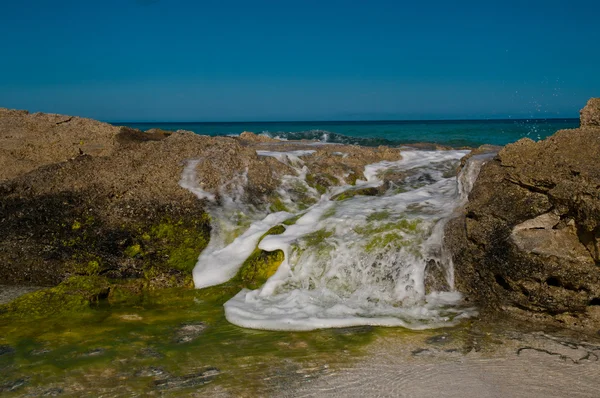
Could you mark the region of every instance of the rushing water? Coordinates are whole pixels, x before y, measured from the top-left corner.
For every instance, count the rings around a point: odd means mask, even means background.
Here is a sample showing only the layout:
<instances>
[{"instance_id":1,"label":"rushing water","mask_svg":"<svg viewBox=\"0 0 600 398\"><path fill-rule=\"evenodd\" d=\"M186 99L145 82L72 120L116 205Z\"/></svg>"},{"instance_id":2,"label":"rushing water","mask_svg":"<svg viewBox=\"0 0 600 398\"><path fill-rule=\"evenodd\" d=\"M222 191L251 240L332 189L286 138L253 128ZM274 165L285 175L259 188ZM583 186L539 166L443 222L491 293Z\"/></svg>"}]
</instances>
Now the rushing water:
<instances>
[{"instance_id":1,"label":"rushing water","mask_svg":"<svg viewBox=\"0 0 600 398\"><path fill-rule=\"evenodd\" d=\"M301 158L312 153L263 152L258 155L273 156L296 169L296 175L284 177L280 192L287 204L298 204L294 193L300 190L311 196L316 203L302 210L272 213L244 205L239 196L229 194L241 191L244 179L221 190L221 196L227 198L222 205L213 207L213 220L220 220L213 230L209 247L202 253L194 270L194 282L199 289L225 282L234 276L245 260L257 246L264 251L282 250L286 257L275 274L258 290L244 289L224 305L228 321L243 327L278 330L311 330L321 328L365 325L402 326L413 329L432 328L451 325L474 314L474 309L461 306L461 295L453 290L453 273L451 260L443 251L443 225L465 198L484 158L474 157L457 178L454 172L458 162L469 151L402 151L402 160L394 162L386 161L366 166L364 173L367 180L357 182L355 186L346 185L333 188L323 195L310 191L304 179L308 171ZM195 185L195 165L193 161L186 166L181 183L201 198L214 199ZM443 270L443 289L437 291L426 287L426 268L432 264ZM271 228L287 220L294 220L281 235L271 235L259 240ZM233 239L227 239L234 228L238 228L240 213L246 217L248 228ZM375 196L351 195L365 188L378 188L382 194ZM384 181L383 175L401 176L393 181Z\"/></svg>"}]
</instances>

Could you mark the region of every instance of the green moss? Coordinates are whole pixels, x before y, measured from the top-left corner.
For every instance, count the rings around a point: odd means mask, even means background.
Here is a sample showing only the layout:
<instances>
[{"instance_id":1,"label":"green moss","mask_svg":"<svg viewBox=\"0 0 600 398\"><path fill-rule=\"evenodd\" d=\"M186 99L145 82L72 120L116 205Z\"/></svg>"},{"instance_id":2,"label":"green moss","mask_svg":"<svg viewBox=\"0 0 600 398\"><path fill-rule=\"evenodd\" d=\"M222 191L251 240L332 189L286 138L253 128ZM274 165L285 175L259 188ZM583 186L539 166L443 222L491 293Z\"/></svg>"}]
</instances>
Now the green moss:
<instances>
[{"instance_id":1,"label":"green moss","mask_svg":"<svg viewBox=\"0 0 600 398\"><path fill-rule=\"evenodd\" d=\"M387 234L376 236L369 241L365 246L365 251L370 252L378 248L383 248L392 243L397 245L401 245L405 244L402 236L396 233L387 233Z\"/></svg>"},{"instance_id":2,"label":"green moss","mask_svg":"<svg viewBox=\"0 0 600 398\"><path fill-rule=\"evenodd\" d=\"M141 254L142 250L140 244L133 244L135 245L128 246L125 250L124 252L127 256L132 258L137 256Z\"/></svg>"},{"instance_id":3,"label":"green moss","mask_svg":"<svg viewBox=\"0 0 600 398\"><path fill-rule=\"evenodd\" d=\"M392 222L382 223L370 223L364 226L358 226L354 228L354 231L360 234L369 235L381 233L394 230L401 231L407 233L412 233L416 232L418 228L422 221L418 219L412 220L407 220L403 218Z\"/></svg>"},{"instance_id":4,"label":"green moss","mask_svg":"<svg viewBox=\"0 0 600 398\"><path fill-rule=\"evenodd\" d=\"M284 261L284 253L280 250L269 252L262 250L257 247L250 256L246 259L234 280L238 282L244 287L255 289L259 287L276 272L279 266ZM282 234L285 230L284 225L278 225L269 229L265 234L261 236L257 245L268 235L277 235Z\"/></svg>"},{"instance_id":5,"label":"green moss","mask_svg":"<svg viewBox=\"0 0 600 398\"><path fill-rule=\"evenodd\" d=\"M287 226L293 225L306 213L301 213L284 221L283 224Z\"/></svg>"},{"instance_id":6,"label":"green moss","mask_svg":"<svg viewBox=\"0 0 600 398\"><path fill-rule=\"evenodd\" d=\"M90 304L94 303L103 298L107 297L110 289L109 281L105 278L96 276L75 276L68 279L55 287L34 292L24 295L1 307L4 316L24 317L28 318L45 317L54 314L69 312L80 312L89 309Z\"/></svg>"},{"instance_id":7,"label":"green moss","mask_svg":"<svg viewBox=\"0 0 600 398\"><path fill-rule=\"evenodd\" d=\"M353 197L358 195L369 196L375 196L379 194L378 188L370 187L369 188L351 189L345 191L332 197L332 200L338 201L342 201Z\"/></svg>"},{"instance_id":8,"label":"green moss","mask_svg":"<svg viewBox=\"0 0 600 398\"><path fill-rule=\"evenodd\" d=\"M245 261L240 270L237 277L241 282L243 286L252 289L256 289L265 283L267 279L271 277L277 270L279 266L284 260L284 253L280 250L269 252L262 250L256 249Z\"/></svg>"},{"instance_id":9,"label":"green moss","mask_svg":"<svg viewBox=\"0 0 600 398\"><path fill-rule=\"evenodd\" d=\"M337 209L333 206L326 211L325 211L321 217L321 219L326 219L332 217L336 214Z\"/></svg>"},{"instance_id":10,"label":"green moss","mask_svg":"<svg viewBox=\"0 0 600 398\"><path fill-rule=\"evenodd\" d=\"M346 183L350 185L356 185L356 181L359 177L359 175L355 173L350 173L345 179Z\"/></svg>"},{"instance_id":11,"label":"green moss","mask_svg":"<svg viewBox=\"0 0 600 398\"><path fill-rule=\"evenodd\" d=\"M158 253L167 260L163 264L170 268L182 271L185 273L191 274L200 252L207 246L209 238L209 232L207 227L208 221L208 215L199 220L184 222L184 220L173 221L166 219L149 230L150 240L143 243L152 251ZM134 244L130 253L141 254L142 250L136 252Z\"/></svg>"},{"instance_id":12,"label":"green moss","mask_svg":"<svg viewBox=\"0 0 600 398\"><path fill-rule=\"evenodd\" d=\"M316 231L306 235L301 239L309 246L316 246L320 244L327 238L333 235L333 231L327 231L326 229L323 229Z\"/></svg>"},{"instance_id":13,"label":"green moss","mask_svg":"<svg viewBox=\"0 0 600 398\"><path fill-rule=\"evenodd\" d=\"M306 177L306 181L308 185L317 190L320 194L324 194L327 190L327 187L320 183L316 176L313 174L307 174Z\"/></svg>"},{"instance_id":14,"label":"green moss","mask_svg":"<svg viewBox=\"0 0 600 398\"><path fill-rule=\"evenodd\" d=\"M387 211L380 211L371 214L366 218L367 222L377 221L381 221L389 218L390 217L390 213Z\"/></svg>"},{"instance_id":15,"label":"green moss","mask_svg":"<svg viewBox=\"0 0 600 398\"><path fill-rule=\"evenodd\" d=\"M73 274L83 276L90 276L97 275L102 271L102 267L99 259L88 260L86 263L85 259L80 260L82 261L77 261L73 263L70 269Z\"/></svg>"},{"instance_id":16,"label":"green moss","mask_svg":"<svg viewBox=\"0 0 600 398\"><path fill-rule=\"evenodd\" d=\"M320 194L324 194L329 187L335 186L340 184L340 181L334 176L330 174L326 173L320 173L316 174L307 174L306 179L307 184L318 191Z\"/></svg>"},{"instance_id":17,"label":"green moss","mask_svg":"<svg viewBox=\"0 0 600 398\"><path fill-rule=\"evenodd\" d=\"M288 207L278 198L277 198L273 200L270 207L270 211L273 212L289 211Z\"/></svg>"},{"instance_id":18,"label":"green moss","mask_svg":"<svg viewBox=\"0 0 600 398\"><path fill-rule=\"evenodd\" d=\"M259 243L265 237L269 235L279 235L285 232L286 229L285 226L281 225L277 225L273 227L272 227L264 234L263 234L259 240Z\"/></svg>"}]
</instances>

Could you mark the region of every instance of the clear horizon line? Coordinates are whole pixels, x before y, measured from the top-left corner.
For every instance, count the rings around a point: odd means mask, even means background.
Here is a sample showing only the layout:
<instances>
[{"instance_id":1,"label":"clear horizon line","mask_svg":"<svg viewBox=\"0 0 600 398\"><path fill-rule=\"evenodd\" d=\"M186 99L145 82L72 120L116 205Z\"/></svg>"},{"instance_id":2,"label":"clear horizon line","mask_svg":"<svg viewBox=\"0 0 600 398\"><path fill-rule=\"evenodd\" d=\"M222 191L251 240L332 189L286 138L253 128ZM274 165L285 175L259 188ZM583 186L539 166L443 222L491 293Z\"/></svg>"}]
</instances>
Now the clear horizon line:
<instances>
[{"instance_id":1,"label":"clear horizon line","mask_svg":"<svg viewBox=\"0 0 600 398\"><path fill-rule=\"evenodd\" d=\"M337 119L327 120L283 120L241 121L195 121L191 120L165 121L114 121L100 120L113 125L120 124L150 124L154 123L165 124L173 123L184 124L246 124L250 123L263 124L292 123L368 123L391 122L404 122L408 123L413 122L478 122L487 121L491 122L498 121L530 121L575 120L579 121L579 117L574 117L522 118L523 117L515 118L508 117L504 118L454 119L372 119L350 120Z\"/></svg>"}]
</instances>

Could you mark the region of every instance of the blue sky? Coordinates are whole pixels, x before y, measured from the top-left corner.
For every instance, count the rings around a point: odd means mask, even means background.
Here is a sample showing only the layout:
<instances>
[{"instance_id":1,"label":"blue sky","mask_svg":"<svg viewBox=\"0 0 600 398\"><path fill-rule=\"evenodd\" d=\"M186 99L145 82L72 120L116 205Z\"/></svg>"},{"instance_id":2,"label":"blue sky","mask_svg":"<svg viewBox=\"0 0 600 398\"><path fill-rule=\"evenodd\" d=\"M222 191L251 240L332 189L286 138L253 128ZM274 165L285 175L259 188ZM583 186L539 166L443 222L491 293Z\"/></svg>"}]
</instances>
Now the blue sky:
<instances>
[{"instance_id":1,"label":"blue sky","mask_svg":"<svg viewBox=\"0 0 600 398\"><path fill-rule=\"evenodd\" d=\"M0 106L84 116L113 121L208 121L423 119L509 117L574 117L590 96L600 96L600 53L598 49L600 1L443 1L409 2L376 0L216 1L156 0L0 0L0 35L3 39L0 63Z\"/></svg>"}]
</instances>

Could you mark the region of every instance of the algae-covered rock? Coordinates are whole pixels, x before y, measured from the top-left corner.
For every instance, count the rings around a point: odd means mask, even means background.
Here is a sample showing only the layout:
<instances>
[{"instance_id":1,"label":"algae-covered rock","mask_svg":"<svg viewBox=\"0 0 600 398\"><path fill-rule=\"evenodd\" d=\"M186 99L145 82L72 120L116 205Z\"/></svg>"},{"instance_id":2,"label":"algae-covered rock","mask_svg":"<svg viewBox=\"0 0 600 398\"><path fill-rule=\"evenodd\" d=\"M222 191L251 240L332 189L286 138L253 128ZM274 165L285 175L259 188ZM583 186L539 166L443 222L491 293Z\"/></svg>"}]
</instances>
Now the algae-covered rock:
<instances>
[{"instance_id":1,"label":"algae-covered rock","mask_svg":"<svg viewBox=\"0 0 600 398\"><path fill-rule=\"evenodd\" d=\"M331 199L337 201L342 201L353 197L358 195L367 196L375 196L381 193L380 192L379 188L371 187L366 188L350 189L338 194L333 196Z\"/></svg>"},{"instance_id":2,"label":"algae-covered rock","mask_svg":"<svg viewBox=\"0 0 600 398\"><path fill-rule=\"evenodd\" d=\"M240 281L243 286L252 289L256 289L265 283L267 279L273 276L284 259L284 253L280 250L270 252L262 250L257 247L250 256L246 259L237 275L235 279ZM282 234L285 230L284 225L277 225L269 230L260 238L259 243L265 236Z\"/></svg>"},{"instance_id":3,"label":"algae-covered rock","mask_svg":"<svg viewBox=\"0 0 600 398\"><path fill-rule=\"evenodd\" d=\"M90 305L109 296L110 284L106 278L96 276L92 277L88 276L75 276L66 280L57 286L50 288L26 294L17 298L8 304L0 306L0 314L6 316L29 317L37 317L63 313L68 312L77 312L89 309Z\"/></svg>"}]
</instances>

